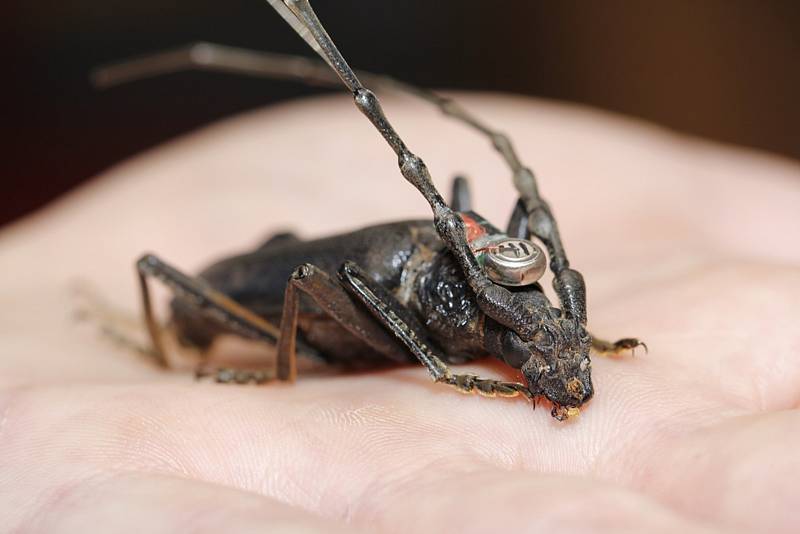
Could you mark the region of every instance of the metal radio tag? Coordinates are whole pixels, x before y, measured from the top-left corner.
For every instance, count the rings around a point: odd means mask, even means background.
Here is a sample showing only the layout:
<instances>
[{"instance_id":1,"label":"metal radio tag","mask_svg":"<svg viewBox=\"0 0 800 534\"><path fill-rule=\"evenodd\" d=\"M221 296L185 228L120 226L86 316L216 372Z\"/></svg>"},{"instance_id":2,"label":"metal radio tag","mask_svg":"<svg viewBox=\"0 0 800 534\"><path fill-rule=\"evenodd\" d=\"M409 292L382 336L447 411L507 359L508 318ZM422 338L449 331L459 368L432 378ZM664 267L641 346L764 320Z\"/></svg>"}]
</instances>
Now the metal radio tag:
<instances>
[{"instance_id":1,"label":"metal radio tag","mask_svg":"<svg viewBox=\"0 0 800 534\"><path fill-rule=\"evenodd\" d=\"M539 246L530 241L516 238L503 237L487 243L477 250L482 256L484 268L490 279L499 284L509 286L523 286L535 283L541 278L546 269L546 256Z\"/></svg>"}]
</instances>

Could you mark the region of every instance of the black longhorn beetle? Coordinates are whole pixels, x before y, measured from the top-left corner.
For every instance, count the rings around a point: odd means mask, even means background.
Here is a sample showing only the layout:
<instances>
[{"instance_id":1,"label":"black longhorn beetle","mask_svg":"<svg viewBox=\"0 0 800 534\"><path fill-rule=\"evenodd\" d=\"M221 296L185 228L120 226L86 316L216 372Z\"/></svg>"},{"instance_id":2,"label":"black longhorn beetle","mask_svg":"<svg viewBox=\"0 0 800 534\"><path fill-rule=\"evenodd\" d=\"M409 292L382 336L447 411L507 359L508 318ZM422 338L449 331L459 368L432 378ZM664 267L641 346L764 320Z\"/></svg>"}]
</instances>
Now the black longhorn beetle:
<instances>
[{"instance_id":1,"label":"black longhorn beetle","mask_svg":"<svg viewBox=\"0 0 800 534\"><path fill-rule=\"evenodd\" d=\"M167 366L160 328L153 313L147 278L157 277L174 291L171 320L181 343L205 350L219 334L230 333L278 345L276 371L220 369L214 373L218 382L263 382L273 379L295 381L297 352L326 363L361 369L392 363L421 362L435 381L487 396L545 397L553 403L552 415L560 420L579 414L579 408L593 396L589 348L609 354L644 345L631 337L612 343L593 338L586 330L586 295L582 274L570 268L551 209L539 194L533 172L521 163L508 137L477 120L454 101L390 78L351 70L306 0L267 0L326 62L200 43L101 69L94 75L97 85L107 86L171 71L195 68L297 80L320 85L344 84L354 97L356 107L371 121L397 156L401 174L425 197L433 212L433 220L408 221L373 226L342 235L304 242L291 234L278 234L254 251L219 261L194 277L187 276L150 253L137 262L146 323L159 364ZM456 177L450 206L435 188L424 161L409 150L384 114L376 96L361 83L412 93L486 135L511 169L519 198L504 234L472 210L466 180ZM481 358L491 354L523 372L527 385L454 373L447 365ZM562 308L553 307L537 281L546 269L545 254L530 238L541 240L549 254L554 288Z\"/></svg>"}]
</instances>

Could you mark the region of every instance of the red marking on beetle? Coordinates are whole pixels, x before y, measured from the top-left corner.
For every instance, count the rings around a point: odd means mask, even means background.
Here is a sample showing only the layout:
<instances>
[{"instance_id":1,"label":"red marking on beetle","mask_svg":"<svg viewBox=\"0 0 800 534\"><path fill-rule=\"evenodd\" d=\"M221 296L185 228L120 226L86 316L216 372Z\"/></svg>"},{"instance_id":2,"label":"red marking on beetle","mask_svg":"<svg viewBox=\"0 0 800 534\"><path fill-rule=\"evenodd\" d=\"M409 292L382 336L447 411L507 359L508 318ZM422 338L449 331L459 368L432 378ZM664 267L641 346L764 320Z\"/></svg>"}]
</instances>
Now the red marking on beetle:
<instances>
[{"instance_id":1,"label":"red marking on beetle","mask_svg":"<svg viewBox=\"0 0 800 534\"><path fill-rule=\"evenodd\" d=\"M466 239L470 243L487 234L486 229L474 219L465 213L459 213L459 215L465 224L466 230Z\"/></svg>"}]
</instances>

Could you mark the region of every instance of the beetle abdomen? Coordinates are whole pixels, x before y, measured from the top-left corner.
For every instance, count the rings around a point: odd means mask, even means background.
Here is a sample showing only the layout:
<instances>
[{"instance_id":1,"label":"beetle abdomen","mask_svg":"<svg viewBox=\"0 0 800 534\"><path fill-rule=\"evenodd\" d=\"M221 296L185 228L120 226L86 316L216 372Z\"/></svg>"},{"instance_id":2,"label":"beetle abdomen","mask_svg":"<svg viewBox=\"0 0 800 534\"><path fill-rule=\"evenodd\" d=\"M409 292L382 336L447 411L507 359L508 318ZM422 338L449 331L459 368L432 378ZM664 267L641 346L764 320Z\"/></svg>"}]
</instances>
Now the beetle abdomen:
<instances>
[{"instance_id":1,"label":"beetle abdomen","mask_svg":"<svg viewBox=\"0 0 800 534\"><path fill-rule=\"evenodd\" d=\"M296 268L307 263L313 264L336 281L339 267L347 260L354 261L391 292L396 292L404 282L403 275L406 264L418 247L441 247L431 221L407 221L373 226L345 234L309 241L294 239L273 240L254 251L224 259L206 268L199 276L212 287L271 322L277 327L283 305L287 280ZM178 297L172 303L173 321L181 342L204 349L208 347L218 335L226 332L225 328L203 316L189 303ZM352 349L347 355L344 349L358 346L347 338L353 336L343 329L337 333L335 327L315 328L313 322L301 321L298 329L309 344L334 360L353 359ZM300 311L305 317L321 317L320 311L310 298L302 298ZM314 335L322 331L326 335Z\"/></svg>"}]
</instances>

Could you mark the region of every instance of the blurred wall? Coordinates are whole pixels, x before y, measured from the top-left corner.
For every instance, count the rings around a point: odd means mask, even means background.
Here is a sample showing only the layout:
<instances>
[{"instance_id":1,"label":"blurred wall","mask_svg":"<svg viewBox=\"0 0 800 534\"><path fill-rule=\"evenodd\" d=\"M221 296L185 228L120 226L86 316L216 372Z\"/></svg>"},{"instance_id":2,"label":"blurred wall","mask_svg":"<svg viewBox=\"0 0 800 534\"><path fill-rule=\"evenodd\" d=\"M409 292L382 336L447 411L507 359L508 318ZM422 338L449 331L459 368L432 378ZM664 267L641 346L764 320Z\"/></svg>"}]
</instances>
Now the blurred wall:
<instances>
[{"instance_id":1,"label":"blurred wall","mask_svg":"<svg viewBox=\"0 0 800 534\"><path fill-rule=\"evenodd\" d=\"M495 3L476 0L338 1L317 0L314 7L352 65L389 74L426 86L514 92L574 101L638 116L687 132L800 157L800 3L792 0L674 0L657 2L628 0L536 2L524 1ZM294 84L197 73L175 75L98 93L89 86L88 73L93 66L201 39L264 50L311 53L263 0L246 0L175 2L101 0L14 2L0 21L0 41L7 66L1 86L3 107L0 224L22 215L123 158L220 117L312 91Z\"/></svg>"}]
</instances>

